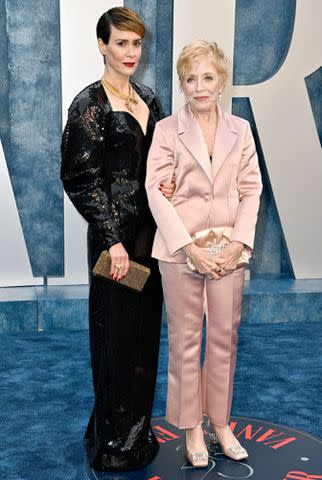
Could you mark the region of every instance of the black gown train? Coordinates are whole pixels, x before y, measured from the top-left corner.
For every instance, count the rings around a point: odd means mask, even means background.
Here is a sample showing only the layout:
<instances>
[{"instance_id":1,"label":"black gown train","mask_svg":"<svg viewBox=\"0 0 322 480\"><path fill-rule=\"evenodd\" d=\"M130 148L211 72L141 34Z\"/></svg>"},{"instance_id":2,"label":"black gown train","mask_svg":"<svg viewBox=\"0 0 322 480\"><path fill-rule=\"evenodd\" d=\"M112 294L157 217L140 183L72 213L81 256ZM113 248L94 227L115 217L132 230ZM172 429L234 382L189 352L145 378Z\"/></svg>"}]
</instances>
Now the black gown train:
<instances>
[{"instance_id":1,"label":"black gown train","mask_svg":"<svg viewBox=\"0 0 322 480\"><path fill-rule=\"evenodd\" d=\"M151 274L142 293L137 294L121 286L90 276L89 313L89 331L95 403L85 436L86 449L92 467L99 470L123 470L143 467L153 459L158 449L158 443L150 425L150 419L156 380L162 305L162 288L157 262L150 257L155 230L155 224L149 210L144 186L147 155L152 138L154 127L159 115L153 92L148 87L132 82L134 88L150 109L146 135L137 121L128 111L113 111L100 81L84 89L72 102L62 140L62 159L61 176L65 190L75 206L88 223L88 251L89 271L91 272L101 252L118 242L122 242L131 259L151 268Z\"/></svg>"}]
</instances>

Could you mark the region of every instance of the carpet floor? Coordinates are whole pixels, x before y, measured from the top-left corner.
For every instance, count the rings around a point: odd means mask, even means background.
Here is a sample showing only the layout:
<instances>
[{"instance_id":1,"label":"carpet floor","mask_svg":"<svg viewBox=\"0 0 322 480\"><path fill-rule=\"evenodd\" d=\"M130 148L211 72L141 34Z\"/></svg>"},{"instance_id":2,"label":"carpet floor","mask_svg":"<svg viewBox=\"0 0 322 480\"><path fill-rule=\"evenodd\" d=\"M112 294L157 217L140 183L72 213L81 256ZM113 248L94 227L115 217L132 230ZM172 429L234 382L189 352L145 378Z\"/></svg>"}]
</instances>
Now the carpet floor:
<instances>
[{"instance_id":1,"label":"carpet floor","mask_svg":"<svg viewBox=\"0 0 322 480\"><path fill-rule=\"evenodd\" d=\"M88 331L72 332L64 332L5 335L0 336L1 359L0 368L1 393L0 398L1 449L0 458L0 480L85 480L84 460L82 438L92 406L92 389L88 347ZM259 418L295 428L322 437L322 356L321 352L322 336L322 323L306 323L296 324L287 323L263 325L242 325L240 329L239 346L232 415ZM167 330L164 324L162 330L158 381L153 416L163 416L165 412L167 361Z\"/></svg>"}]
</instances>

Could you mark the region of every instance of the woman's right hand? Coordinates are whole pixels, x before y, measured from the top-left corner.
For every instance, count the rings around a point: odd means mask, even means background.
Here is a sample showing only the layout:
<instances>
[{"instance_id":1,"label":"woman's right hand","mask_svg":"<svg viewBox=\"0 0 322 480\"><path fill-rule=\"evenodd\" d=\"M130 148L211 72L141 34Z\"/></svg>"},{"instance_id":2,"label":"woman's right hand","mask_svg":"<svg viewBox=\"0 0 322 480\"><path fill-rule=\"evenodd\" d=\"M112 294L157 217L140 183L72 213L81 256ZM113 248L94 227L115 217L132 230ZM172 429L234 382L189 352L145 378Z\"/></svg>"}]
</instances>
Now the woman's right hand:
<instances>
[{"instance_id":1,"label":"woman's right hand","mask_svg":"<svg viewBox=\"0 0 322 480\"><path fill-rule=\"evenodd\" d=\"M183 247L183 248L186 255L188 256L199 273L203 274L212 279L218 279L222 277L215 271L218 267L216 263L214 262L213 257L210 253L203 249L197 246L193 242Z\"/></svg>"},{"instance_id":2,"label":"woman's right hand","mask_svg":"<svg viewBox=\"0 0 322 480\"><path fill-rule=\"evenodd\" d=\"M110 274L114 280L119 281L124 278L127 273L129 269L129 257L127 252L121 242L119 242L110 247L109 252L111 260L111 265Z\"/></svg>"},{"instance_id":3,"label":"woman's right hand","mask_svg":"<svg viewBox=\"0 0 322 480\"><path fill-rule=\"evenodd\" d=\"M169 200L171 199L174 193L176 186L176 177L174 173L171 180L171 183L161 183L159 187L159 189L163 195L163 196Z\"/></svg>"}]
</instances>

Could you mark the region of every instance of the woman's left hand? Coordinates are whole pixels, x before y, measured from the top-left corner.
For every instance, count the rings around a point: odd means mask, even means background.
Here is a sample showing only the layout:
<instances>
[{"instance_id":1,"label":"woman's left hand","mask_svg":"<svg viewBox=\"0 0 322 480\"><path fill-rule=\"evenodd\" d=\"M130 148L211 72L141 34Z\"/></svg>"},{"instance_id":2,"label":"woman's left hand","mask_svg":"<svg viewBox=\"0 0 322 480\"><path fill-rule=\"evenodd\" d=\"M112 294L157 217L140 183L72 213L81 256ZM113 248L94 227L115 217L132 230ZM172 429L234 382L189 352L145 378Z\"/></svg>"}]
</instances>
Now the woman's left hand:
<instances>
[{"instance_id":1,"label":"woman's left hand","mask_svg":"<svg viewBox=\"0 0 322 480\"><path fill-rule=\"evenodd\" d=\"M160 184L160 186L159 188L161 192L167 199L171 199L175 190L176 186L175 180L176 180L175 174L174 176L173 174L171 183L166 183Z\"/></svg>"},{"instance_id":2,"label":"woman's left hand","mask_svg":"<svg viewBox=\"0 0 322 480\"><path fill-rule=\"evenodd\" d=\"M236 270L238 264L239 258L245 246L240 242L236 241L232 241L220 252L213 257L214 261L217 265L217 270L219 266L222 271L217 273L222 276Z\"/></svg>"}]
</instances>

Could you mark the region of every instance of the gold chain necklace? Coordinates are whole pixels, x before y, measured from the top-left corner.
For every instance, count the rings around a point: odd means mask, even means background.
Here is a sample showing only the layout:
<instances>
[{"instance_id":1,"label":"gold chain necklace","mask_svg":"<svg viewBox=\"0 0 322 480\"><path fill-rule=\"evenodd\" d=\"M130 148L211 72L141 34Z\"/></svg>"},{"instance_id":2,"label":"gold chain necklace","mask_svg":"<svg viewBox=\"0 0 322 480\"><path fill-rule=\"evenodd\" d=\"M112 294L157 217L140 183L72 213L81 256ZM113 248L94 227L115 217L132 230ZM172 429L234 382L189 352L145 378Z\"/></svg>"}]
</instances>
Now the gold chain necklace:
<instances>
[{"instance_id":1,"label":"gold chain necklace","mask_svg":"<svg viewBox=\"0 0 322 480\"><path fill-rule=\"evenodd\" d=\"M129 82L129 93L128 95L124 95L123 93L118 90L103 77L101 81L104 87L111 93L117 97L123 100L125 100L125 105L128 110L132 113L133 113L132 105L130 104L136 104L139 102L138 101L135 97L135 92L131 84Z\"/></svg>"}]
</instances>

